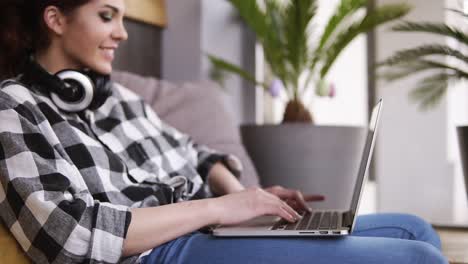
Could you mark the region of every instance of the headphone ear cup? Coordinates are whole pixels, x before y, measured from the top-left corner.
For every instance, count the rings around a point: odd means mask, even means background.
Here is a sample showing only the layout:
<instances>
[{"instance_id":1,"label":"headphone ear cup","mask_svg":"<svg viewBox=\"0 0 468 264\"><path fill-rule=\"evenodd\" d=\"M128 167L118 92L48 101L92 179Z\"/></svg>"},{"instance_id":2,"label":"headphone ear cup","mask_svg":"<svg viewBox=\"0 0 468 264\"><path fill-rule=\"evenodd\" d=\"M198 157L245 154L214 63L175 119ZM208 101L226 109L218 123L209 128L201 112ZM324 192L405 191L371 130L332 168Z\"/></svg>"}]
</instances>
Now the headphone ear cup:
<instances>
[{"instance_id":1,"label":"headphone ear cup","mask_svg":"<svg viewBox=\"0 0 468 264\"><path fill-rule=\"evenodd\" d=\"M94 93L95 89L92 81L89 77L84 74L77 71L69 70L65 70L56 74L57 77L62 80L66 88L63 90L63 94L58 94L51 91L51 98L54 103L61 109L68 112L79 112L84 110L89 107L92 102L94 97Z\"/></svg>"},{"instance_id":2,"label":"headphone ear cup","mask_svg":"<svg viewBox=\"0 0 468 264\"><path fill-rule=\"evenodd\" d=\"M89 109L94 110L98 108L103 105L106 101L112 94L112 82L109 75L100 75L92 72L87 75L92 79L95 88L94 91L94 97L89 107Z\"/></svg>"}]
</instances>

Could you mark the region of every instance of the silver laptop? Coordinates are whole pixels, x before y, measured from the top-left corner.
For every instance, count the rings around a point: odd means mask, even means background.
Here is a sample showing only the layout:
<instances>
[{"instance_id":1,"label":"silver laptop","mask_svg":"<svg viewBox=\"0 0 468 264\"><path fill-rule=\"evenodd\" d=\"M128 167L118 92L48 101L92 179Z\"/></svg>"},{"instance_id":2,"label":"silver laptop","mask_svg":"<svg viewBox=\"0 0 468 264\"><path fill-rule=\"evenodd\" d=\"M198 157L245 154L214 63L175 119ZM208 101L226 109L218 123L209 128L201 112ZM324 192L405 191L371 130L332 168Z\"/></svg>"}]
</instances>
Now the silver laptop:
<instances>
[{"instance_id":1,"label":"silver laptop","mask_svg":"<svg viewBox=\"0 0 468 264\"><path fill-rule=\"evenodd\" d=\"M303 214L301 219L294 223L290 223L285 220L275 216L265 216L259 217L241 224L230 226L217 226L212 231L213 236L220 236L235 237L240 236L244 237L253 236L341 236L351 234L354 228L356 215L357 210L358 210L364 183L366 182L367 174L374 146L376 134L383 102L381 98L372 112L367 135L359 168L354 190L351 202L350 209L346 211L340 210L315 210Z\"/></svg>"}]
</instances>

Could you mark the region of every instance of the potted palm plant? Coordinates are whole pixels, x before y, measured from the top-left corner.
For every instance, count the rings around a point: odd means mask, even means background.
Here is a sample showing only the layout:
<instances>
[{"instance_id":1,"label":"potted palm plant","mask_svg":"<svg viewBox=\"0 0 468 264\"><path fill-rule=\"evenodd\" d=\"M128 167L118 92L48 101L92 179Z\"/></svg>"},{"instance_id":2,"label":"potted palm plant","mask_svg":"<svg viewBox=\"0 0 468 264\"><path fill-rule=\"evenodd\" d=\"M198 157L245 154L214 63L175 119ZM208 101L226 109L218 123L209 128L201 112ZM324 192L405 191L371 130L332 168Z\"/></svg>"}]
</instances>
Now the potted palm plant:
<instances>
[{"instance_id":1,"label":"potted palm plant","mask_svg":"<svg viewBox=\"0 0 468 264\"><path fill-rule=\"evenodd\" d=\"M312 115L308 108L304 106L302 98L309 88L315 87L318 95L328 94L324 85L326 76L336 60L349 43L361 33L365 33L384 23L400 18L409 12L409 6L403 3L383 5L371 11L367 10L368 0L342 0L328 21L321 35L316 43L311 43L312 35L316 30L311 30L317 10L317 0L265 0L261 1L227 0L233 5L247 25L256 35L258 42L262 45L267 65L274 77L280 80L284 87L288 98L288 102L283 117L283 123L290 122L313 122ZM270 89L270 84L259 80L238 66L212 55L208 56L214 67L220 70L236 74L268 90Z\"/></svg>"},{"instance_id":2,"label":"potted palm plant","mask_svg":"<svg viewBox=\"0 0 468 264\"><path fill-rule=\"evenodd\" d=\"M371 11L367 10L367 0L342 0L326 24L321 35L316 37L311 35L318 29L311 30L317 11L317 0L228 0L235 8L245 23L256 35L258 42L262 45L267 66L273 77L281 83L288 98L281 125L242 125L241 130L243 141L259 173L262 183L267 185L276 184L288 185L312 193L322 193L327 196L327 202L322 206L333 206L337 208L347 208L347 197L350 193L346 191L327 194L326 186L332 184L330 178L349 174L358 163L366 129L359 127L328 127L312 125L314 118L303 102L304 94L313 87L318 95L328 94L325 78L330 69L342 51L355 37L389 21L397 19L408 13L410 8L405 4L394 4L381 6ZM212 64L218 70L236 74L270 91L270 83L258 80L240 67L215 56L209 55ZM341 179L343 186L352 186L352 178ZM312 38L319 40L314 43ZM310 189L322 187L325 189Z\"/></svg>"},{"instance_id":3,"label":"potted palm plant","mask_svg":"<svg viewBox=\"0 0 468 264\"><path fill-rule=\"evenodd\" d=\"M441 100L450 86L455 83L468 79L468 54L466 54L466 49L458 49L448 44L428 43L416 47L399 51L379 64L383 68L382 77L388 81L394 81L418 74L421 77L417 85L409 94L410 99L418 103L421 110L428 110L437 105ZM468 33L452 25L446 23L414 22L405 21L392 27L393 31L415 33L416 32L433 34L453 40L459 46L464 48L468 46ZM458 136L459 145L465 180L466 189L468 190L468 126L460 126L456 128ZM449 9L447 11L460 16L464 19L468 19L468 16L459 10Z\"/></svg>"}]
</instances>

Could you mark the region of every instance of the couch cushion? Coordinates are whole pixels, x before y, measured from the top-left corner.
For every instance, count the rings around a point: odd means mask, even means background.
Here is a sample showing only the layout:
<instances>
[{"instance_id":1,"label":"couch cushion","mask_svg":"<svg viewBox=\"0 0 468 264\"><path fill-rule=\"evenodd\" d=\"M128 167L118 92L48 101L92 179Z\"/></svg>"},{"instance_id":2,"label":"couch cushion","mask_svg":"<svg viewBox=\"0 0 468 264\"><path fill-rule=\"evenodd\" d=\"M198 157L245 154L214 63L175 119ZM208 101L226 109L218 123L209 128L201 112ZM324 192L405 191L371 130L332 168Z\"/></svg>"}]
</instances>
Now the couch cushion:
<instances>
[{"instance_id":1,"label":"couch cushion","mask_svg":"<svg viewBox=\"0 0 468 264\"><path fill-rule=\"evenodd\" d=\"M246 186L258 186L259 182L257 174L251 160L242 144L238 128L235 124L233 117L227 110L224 104L224 93L215 83L207 81L186 83L182 85L177 85L164 81L160 81L154 78L140 76L126 72L113 72L112 79L139 94L151 105L162 119L171 125L183 132L190 135L197 143L204 144L219 151L235 155L242 161L243 167L243 172L241 178L241 182Z\"/></svg>"}]
</instances>

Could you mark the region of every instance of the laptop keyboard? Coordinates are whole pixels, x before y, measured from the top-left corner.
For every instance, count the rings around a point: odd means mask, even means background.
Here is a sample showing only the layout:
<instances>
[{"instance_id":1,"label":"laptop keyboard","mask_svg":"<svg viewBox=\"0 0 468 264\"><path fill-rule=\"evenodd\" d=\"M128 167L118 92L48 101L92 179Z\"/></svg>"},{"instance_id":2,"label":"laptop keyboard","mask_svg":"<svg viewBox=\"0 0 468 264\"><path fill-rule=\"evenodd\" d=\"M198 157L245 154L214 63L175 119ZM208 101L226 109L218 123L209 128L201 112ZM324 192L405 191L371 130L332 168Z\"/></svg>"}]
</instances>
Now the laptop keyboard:
<instances>
[{"instance_id":1,"label":"laptop keyboard","mask_svg":"<svg viewBox=\"0 0 468 264\"><path fill-rule=\"evenodd\" d=\"M320 230L338 229L338 216L339 218L338 212L305 212L300 220L294 223L290 223L282 218L274 224L271 230L317 230L322 229Z\"/></svg>"}]
</instances>

